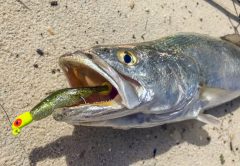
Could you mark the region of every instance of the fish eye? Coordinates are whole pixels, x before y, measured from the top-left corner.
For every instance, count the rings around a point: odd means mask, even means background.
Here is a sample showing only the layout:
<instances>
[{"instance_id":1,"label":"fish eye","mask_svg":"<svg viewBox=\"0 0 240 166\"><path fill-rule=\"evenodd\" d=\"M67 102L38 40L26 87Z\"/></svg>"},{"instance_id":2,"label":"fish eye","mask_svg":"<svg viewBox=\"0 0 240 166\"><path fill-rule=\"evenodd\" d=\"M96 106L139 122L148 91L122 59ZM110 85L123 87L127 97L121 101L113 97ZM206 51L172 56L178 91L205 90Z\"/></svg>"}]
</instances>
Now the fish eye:
<instances>
[{"instance_id":1,"label":"fish eye","mask_svg":"<svg viewBox=\"0 0 240 166\"><path fill-rule=\"evenodd\" d=\"M14 126L17 127L21 126L22 122L22 120L20 119L16 119L14 122Z\"/></svg>"},{"instance_id":2,"label":"fish eye","mask_svg":"<svg viewBox=\"0 0 240 166\"><path fill-rule=\"evenodd\" d=\"M136 64L137 62L137 58L133 52L129 51L118 51L117 54L118 60L122 63L126 65L127 65L131 66Z\"/></svg>"}]
</instances>

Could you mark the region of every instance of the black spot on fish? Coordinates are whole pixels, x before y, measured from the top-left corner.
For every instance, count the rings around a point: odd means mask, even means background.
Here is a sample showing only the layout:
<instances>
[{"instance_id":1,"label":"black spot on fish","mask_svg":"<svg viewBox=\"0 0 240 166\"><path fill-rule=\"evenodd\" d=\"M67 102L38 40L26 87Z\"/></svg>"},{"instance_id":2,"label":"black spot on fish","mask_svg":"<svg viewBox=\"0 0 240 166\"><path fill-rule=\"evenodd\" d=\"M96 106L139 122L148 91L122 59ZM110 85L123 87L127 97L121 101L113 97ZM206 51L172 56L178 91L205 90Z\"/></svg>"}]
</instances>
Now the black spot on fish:
<instances>
[{"instance_id":1,"label":"black spot on fish","mask_svg":"<svg viewBox=\"0 0 240 166\"><path fill-rule=\"evenodd\" d=\"M172 73L172 69L169 67L167 67L166 70L167 75L171 75Z\"/></svg>"}]
</instances>

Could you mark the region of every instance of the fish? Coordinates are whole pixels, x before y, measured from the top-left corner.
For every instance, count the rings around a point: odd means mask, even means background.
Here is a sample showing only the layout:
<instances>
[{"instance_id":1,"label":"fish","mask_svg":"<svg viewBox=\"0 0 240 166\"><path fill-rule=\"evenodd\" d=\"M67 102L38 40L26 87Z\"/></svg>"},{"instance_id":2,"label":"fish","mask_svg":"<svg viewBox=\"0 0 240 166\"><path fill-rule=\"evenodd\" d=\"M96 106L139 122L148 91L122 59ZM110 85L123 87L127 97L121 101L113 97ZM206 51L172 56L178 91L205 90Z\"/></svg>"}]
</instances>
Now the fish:
<instances>
[{"instance_id":1,"label":"fish","mask_svg":"<svg viewBox=\"0 0 240 166\"><path fill-rule=\"evenodd\" d=\"M233 42L228 37L228 41L206 35L191 33L181 33L164 37L157 40L138 43L113 45L99 45L86 49L64 54L59 59L59 64L63 71L69 83L70 87L75 88L95 86L101 85L104 82L108 82L112 87L111 92L105 96L96 95L95 99L75 106L57 110L52 113L55 120L64 122L75 125L102 127L110 127L119 129L142 128L150 127L192 119L196 119L206 123L217 124L220 120L204 111L232 100L240 96L240 48Z\"/></svg>"},{"instance_id":2,"label":"fish","mask_svg":"<svg viewBox=\"0 0 240 166\"><path fill-rule=\"evenodd\" d=\"M20 133L22 128L30 124L31 122L41 120L51 115L54 110L59 108L73 106L82 103L86 102L85 99L90 98L95 96L93 95L97 93L100 95L107 95L111 90L111 85L107 83L104 83L100 86L92 87L70 88L66 88L58 90L54 92L48 96L35 106L31 111L22 113L22 114L16 117L11 126L13 135L16 136Z\"/></svg>"}]
</instances>

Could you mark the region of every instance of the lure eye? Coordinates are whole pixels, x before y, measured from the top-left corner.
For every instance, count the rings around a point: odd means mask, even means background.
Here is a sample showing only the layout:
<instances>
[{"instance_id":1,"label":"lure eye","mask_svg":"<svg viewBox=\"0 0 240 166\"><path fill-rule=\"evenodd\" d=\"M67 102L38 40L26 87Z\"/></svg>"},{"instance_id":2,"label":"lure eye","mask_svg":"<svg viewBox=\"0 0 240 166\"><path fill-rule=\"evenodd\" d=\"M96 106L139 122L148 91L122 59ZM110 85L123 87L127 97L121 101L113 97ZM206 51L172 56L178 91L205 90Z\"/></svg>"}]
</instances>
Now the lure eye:
<instances>
[{"instance_id":1,"label":"lure eye","mask_svg":"<svg viewBox=\"0 0 240 166\"><path fill-rule=\"evenodd\" d=\"M14 122L14 126L17 127L21 126L22 122L22 120L20 119L16 119Z\"/></svg>"},{"instance_id":2,"label":"lure eye","mask_svg":"<svg viewBox=\"0 0 240 166\"><path fill-rule=\"evenodd\" d=\"M135 65L137 62L137 58L133 52L129 51L118 51L117 54L118 60L122 63L129 66Z\"/></svg>"}]
</instances>

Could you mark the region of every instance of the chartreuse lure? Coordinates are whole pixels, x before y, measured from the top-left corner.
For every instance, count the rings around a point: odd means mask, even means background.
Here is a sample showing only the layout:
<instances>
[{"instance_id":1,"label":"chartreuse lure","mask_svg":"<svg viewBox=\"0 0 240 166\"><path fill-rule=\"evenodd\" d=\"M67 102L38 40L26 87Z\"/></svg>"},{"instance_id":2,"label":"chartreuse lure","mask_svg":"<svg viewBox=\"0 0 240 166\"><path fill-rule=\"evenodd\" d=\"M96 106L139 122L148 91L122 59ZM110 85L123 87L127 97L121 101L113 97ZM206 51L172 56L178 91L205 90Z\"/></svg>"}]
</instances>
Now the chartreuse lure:
<instances>
[{"instance_id":1,"label":"chartreuse lure","mask_svg":"<svg viewBox=\"0 0 240 166\"><path fill-rule=\"evenodd\" d=\"M80 104L80 103L85 102L86 102L84 98L86 98L92 95L92 94L99 93L103 95L107 95L110 92L111 88L109 84L105 83L101 86L92 87L76 88L68 88L59 90L53 93L47 97L38 104L29 112L25 112L22 114L16 117L16 118L12 124L12 134L16 136L20 133L21 129L29 124L33 121L37 121L42 119L52 114L53 110L58 108L69 107Z\"/></svg>"}]
</instances>

